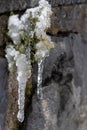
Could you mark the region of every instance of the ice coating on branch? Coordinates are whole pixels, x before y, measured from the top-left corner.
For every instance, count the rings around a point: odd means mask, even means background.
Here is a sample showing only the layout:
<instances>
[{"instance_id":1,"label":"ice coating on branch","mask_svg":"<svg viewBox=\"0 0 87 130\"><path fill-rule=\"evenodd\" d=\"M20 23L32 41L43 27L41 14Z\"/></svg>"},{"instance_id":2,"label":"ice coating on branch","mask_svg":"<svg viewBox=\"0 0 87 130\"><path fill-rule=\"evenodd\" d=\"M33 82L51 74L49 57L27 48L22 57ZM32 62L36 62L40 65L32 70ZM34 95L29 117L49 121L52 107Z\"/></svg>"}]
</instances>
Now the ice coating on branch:
<instances>
[{"instance_id":1,"label":"ice coating on branch","mask_svg":"<svg viewBox=\"0 0 87 130\"><path fill-rule=\"evenodd\" d=\"M28 9L27 9L23 15L19 18L19 15L13 15L9 17L8 24L8 34L11 39L12 39L13 43L9 43L6 48L6 57L8 61L9 70L10 69L12 69L14 63L16 65L17 69L18 90L18 107L19 109L17 117L20 122L23 122L24 118L24 112L25 94L25 90L27 82L31 75L31 54L30 54L32 50L31 49L32 44L36 45L35 46L35 49L36 51L34 56L36 61L38 61L38 76L37 81L38 79L37 90L37 94L40 96L42 93L42 81L43 65L45 57L47 57L49 54L49 50L54 47L54 44L49 36L47 36L46 31L50 26L51 22L50 23L50 18L52 14L51 7L47 0L40 0L39 2L39 6L34 8ZM35 42L34 40L35 38ZM42 96L41 97L42 99Z\"/></svg>"}]
</instances>

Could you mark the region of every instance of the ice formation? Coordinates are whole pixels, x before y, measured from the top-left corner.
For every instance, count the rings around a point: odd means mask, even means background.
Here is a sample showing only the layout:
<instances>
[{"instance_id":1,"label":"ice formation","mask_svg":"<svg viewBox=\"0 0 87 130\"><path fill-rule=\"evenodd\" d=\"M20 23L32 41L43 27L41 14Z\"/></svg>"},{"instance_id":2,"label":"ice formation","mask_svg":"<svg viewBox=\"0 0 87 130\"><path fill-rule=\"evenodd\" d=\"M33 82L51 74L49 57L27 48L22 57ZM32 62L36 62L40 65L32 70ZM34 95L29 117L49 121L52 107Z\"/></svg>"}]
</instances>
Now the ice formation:
<instances>
[{"instance_id":1,"label":"ice formation","mask_svg":"<svg viewBox=\"0 0 87 130\"><path fill-rule=\"evenodd\" d=\"M27 80L30 78L31 74L31 53L30 55L31 50L30 50L33 43L34 43L34 39L37 39L35 45L36 51L35 56L35 60L39 61L38 62L38 76L37 93L40 98L42 98L42 78L43 68L43 64L45 57L49 55L49 50L54 47L54 45L49 36L46 35L46 31L50 26L50 16L52 15L51 6L46 0L40 0L39 2L39 6L34 8L28 9L27 9L23 15L19 18L19 15L13 15L9 17L8 24L8 34L11 39L12 39L13 43L9 43L9 45L7 45L6 52L6 57L8 61L9 69L12 69L13 65L14 64L15 64L17 68L17 72L18 88L18 107L19 109L17 117L20 122L23 122L24 118L24 109L25 95L25 91Z\"/></svg>"},{"instance_id":2,"label":"ice formation","mask_svg":"<svg viewBox=\"0 0 87 130\"><path fill-rule=\"evenodd\" d=\"M38 70L37 83L37 94L39 99L43 99L43 92L42 81L43 69L44 65L44 61L47 55L44 55L46 56L39 61L38 62Z\"/></svg>"}]
</instances>

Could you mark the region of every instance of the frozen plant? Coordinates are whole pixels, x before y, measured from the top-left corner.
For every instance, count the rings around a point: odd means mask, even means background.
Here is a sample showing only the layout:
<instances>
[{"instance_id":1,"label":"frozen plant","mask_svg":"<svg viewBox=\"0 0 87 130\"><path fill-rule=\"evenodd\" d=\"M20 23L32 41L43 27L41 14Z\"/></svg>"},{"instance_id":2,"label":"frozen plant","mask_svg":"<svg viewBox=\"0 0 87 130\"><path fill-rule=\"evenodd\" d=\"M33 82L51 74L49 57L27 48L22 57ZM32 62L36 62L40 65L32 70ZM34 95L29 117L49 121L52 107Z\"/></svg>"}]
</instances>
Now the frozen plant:
<instances>
[{"instance_id":1,"label":"frozen plant","mask_svg":"<svg viewBox=\"0 0 87 130\"><path fill-rule=\"evenodd\" d=\"M31 64L32 60L34 60L38 61L38 80L37 91L39 96L42 89L42 79L43 65L42 65L45 58L45 57L49 55L49 50L54 47L54 45L49 36L46 35L46 31L50 26L50 16L52 15L51 6L46 0L40 0L39 2L39 6L34 8L28 9L27 9L23 15L19 18L19 15L13 15L9 17L8 24L8 34L9 36L12 40L13 41L9 43L6 48L6 57L8 61L9 70L11 70L13 69L13 65L15 64L17 68L17 72L18 90L18 107L19 109L17 117L20 122L23 122L24 118L24 112L25 94L25 90L28 79L31 77ZM34 51L35 53L32 52ZM32 56L33 53L33 58Z\"/></svg>"}]
</instances>

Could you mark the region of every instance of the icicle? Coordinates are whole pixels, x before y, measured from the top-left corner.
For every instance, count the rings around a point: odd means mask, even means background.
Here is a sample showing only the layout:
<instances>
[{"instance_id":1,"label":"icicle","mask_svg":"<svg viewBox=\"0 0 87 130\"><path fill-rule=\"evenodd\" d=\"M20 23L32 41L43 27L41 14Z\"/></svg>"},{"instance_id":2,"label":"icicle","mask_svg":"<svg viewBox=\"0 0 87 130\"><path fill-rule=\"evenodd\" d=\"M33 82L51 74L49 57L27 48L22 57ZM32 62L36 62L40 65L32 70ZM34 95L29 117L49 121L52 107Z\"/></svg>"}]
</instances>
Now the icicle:
<instances>
[{"instance_id":1,"label":"icicle","mask_svg":"<svg viewBox=\"0 0 87 130\"><path fill-rule=\"evenodd\" d=\"M20 122L23 122L24 118L24 111L25 97L25 92L26 84L29 77L30 79L31 73L31 67L29 62L28 62L25 54L20 54L17 58L16 62L18 77L17 75L18 85L18 107L19 109L17 117Z\"/></svg>"},{"instance_id":2,"label":"icicle","mask_svg":"<svg viewBox=\"0 0 87 130\"><path fill-rule=\"evenodd\" d=\"M38 63L38 74L37 87L37 94L39 99L43 99L43 95L42 88L43 90L42 85L42 80L43 68L43 64L44 60L42 58Z\"/></svg>"},{"instance_id":3,"label":"icicle","mask_svg":"<svg viewBox=\"0 0 87 130\"><path fill-rule=\"evenodd\" d=\"M19 84L18 93L18 104L19 110L17 116L18 120L21 122L25 121L24 120L24 110L25 96L25 89L26 83L21 83Z\"/></svg>"},{"instance_id":4,"label":"icicle","mask_svg":"<svg viewBox=\"0 0 87 130\"><path fill-rule=\"evenodd\" d=\"M38 62L38 71L37 84L37 95L39 99L43 99L43 92L42 81L43 77L42 79L43 73L44 62L45 58L49 56L49 52L47 52L43 58L39 61Z\"/></svg>"}]
</instances>

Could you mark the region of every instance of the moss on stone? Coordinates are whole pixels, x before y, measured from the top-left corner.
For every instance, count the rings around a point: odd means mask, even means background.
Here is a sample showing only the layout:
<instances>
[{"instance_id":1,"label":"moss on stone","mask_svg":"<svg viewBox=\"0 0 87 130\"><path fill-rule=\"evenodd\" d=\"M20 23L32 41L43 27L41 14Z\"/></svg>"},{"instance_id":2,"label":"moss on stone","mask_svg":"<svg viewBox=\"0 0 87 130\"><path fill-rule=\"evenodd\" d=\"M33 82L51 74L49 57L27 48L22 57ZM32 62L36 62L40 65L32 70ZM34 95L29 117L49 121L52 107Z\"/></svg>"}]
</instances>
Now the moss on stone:
<instances>
[{"instance_id":1,"label":"moss on stone","mask_svg":"<svg viewBox=\"0 0 87 130\"><path fill-rule=\"evenodd\" d=\"M26 86L25 94L26 96L30 96L32 87L32 83L28 83Z\"/></svg>"},{"instance_id":2,"label":"moss on stone","mask_svg":"<svg viewBox=\"0 0 87 130\"><path fill-rule=\"evenodd\" d=\"M54 27L52 27L46 31L52 35L56 35L58 33L59 29Z\"/></svg>"}]
</instances>

